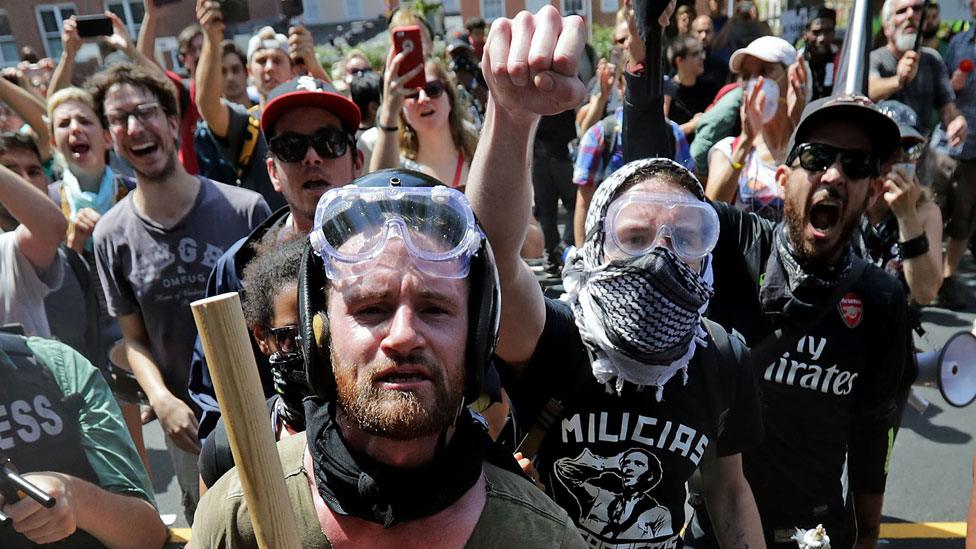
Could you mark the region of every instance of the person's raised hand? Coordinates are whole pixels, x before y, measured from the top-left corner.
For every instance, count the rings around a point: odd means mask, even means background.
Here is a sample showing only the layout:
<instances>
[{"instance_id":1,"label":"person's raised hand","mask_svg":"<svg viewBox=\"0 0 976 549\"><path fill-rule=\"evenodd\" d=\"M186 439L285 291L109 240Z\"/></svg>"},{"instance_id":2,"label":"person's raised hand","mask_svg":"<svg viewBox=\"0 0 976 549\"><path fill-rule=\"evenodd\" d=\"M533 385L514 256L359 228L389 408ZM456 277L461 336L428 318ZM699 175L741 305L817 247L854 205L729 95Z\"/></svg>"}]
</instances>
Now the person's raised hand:
<instances>
[{"instance_id":1,"label":"person's raised hand","mask_svg":"<svg viewBox=\"0 0 976 549\"><path fill-rule=\"evenodd\" d=\"M62 26L61 39L64 53L72 58L79 51L83 44L83 40L80 36L77 30L77 22L75 16L74 15L63 21Z\"/></svg>"},{"instance_id":2,"label":"person's raised hand","mask_svg":"<svg viewBox=\"0 0 976 549\"><path fill-rule=\"evenodd\" d=\"M83 208L77 211L70 223L67 239L67 245L78 253L82 253L94 230L95 226L100 219L100 214L95 210L91 208Z\"/></svg>"},{"instance_id":3,"label":"person's raised hand","mask_svg":"<svg viewBox=\"0 0 976 549\"><path fill-rule=\"evenodd\" d=\"M903 88L913 81L917 74L919 66L919 53L915 51L910 51L903 54L896 67L896 75L898 79L899 86Z\"/></svg>"},{"instance_id":4,"label":"person's raised hand","mask_svg":"<svg viewBox=\"0 0 976 549\"><path fill-rule=\"evenodd\" d=\"M197 0L196 7L196 17L205 35L212 43L219 44L223 38L225 25L220 7L220 2L216 0Z\"/></svg>"},{"instance_id":5,"label":"person's raised hand","mask_svg":"<svg viewBox=\"0 0 976 549\"><path fill-rule=\"evenodd\" d=\"M514 117L553 115L581 105L586 95L585 86L577 76L580 57L586 41L583 20L578 16L561 17L553 6L547 4L534 15L523 10L514 19L500 18L493 22L484 50L482 69L494 104Z\"/></svg>"},{"instance_id":6,"label":"person's raised hand","mask_svg":"<svg viewBox=\"0 0 976 549\"><path fill-rule=\"evenodd\" d=\"M794 126L799 124L800 118L807 102L807 84L808 76L806 68L802 58L798 56L797 60L788 67L788 79L789 87L787 91L787 113L793 122Z\"/></svg>"},{"instance_id":7,"label":"person's raised hand","mask_svg":"<svg viewBox=\"0 0 976 549\"><path fill-rule=\"evenodd\" d=\"M742 104L740 108L741 128L741 136L745 139L752 139L762 130L763 124L763 114L765 102L765 93L763 89L764 77L760 77L756 79L754 86L749 90L744 88Z\"/></svg>"},{"instance_id":8,"label":"person's raised hand","mask_svg":"<svg viewBox=\"0 0 976 549\"><path fill-rule=\"evenodd\" d=\"M5 502L1 509L13 520L12 528L37 545L52 543L64 539L75 532L77 528L77 520L75 503L71 489L72 479L64 474L51 472L24 473L23 478L55 499L55 505L49 510L30 497L25 497L16 502L11 503Z\"/></svg>"},{"instance_id":9,"label":"person's raised hand","mask_svg":"<svg viewBox=\"0 0 976 549\"><path fill-rule=\"evenodd\" d=\"M113 33L109 36L103 38L103 41L115 49L124 52L131 52L135 47L128 30L123 21L117 15L110 11L105 11L104 15L108 17L112 23Z\"/></svg>"},{"instance_id":10,"label":"person's raised hand","mask_svg":"<svg viewBox=\"0 0 976 549\"><path fill-rule=\"evenodd\" d=\"M315 51L315 44L312 34L302 25L297 25L289 28L288 41L291 58L296 65L304 65L307 71L314 76L325 81L330 81L327 73L318 60Z\"/></svg>"},{"instance_id":11,"label":"person's raised hand","mask_svg":"<svg viewBox=\"0 0 976 549\"><path fill-rule=\"evenodd\" d=\"M612 63L607 62L606 58L601 58L598 64L597 71L599 86L599 93L601 98L609 98L613 85L616 72L616 66Z\"/></svg>"},{"instance_id":12,"label":"person's raised hand","mask_svg":"<svg viewBox=\"0 0 976 549\"><path fill-rule=\"evenodd\" d=\"M401 76L398 76L401 64L407 59L407 52L397 53L391 48L387 56L385 70L383 76L383 100L380 107L380 115L381 125L390 126L396 125L393 117L397 117L406 95L414 92L415 90L406 86L409 81L424 70L424 64L419 64ZM383 118L389 118L384 123Z\"/></svg>"},{"instance_id":13,"label":"person's raised hand","mask_svg":"<svg viewBox=\"0 0 976 549\"><path fill-rule=\"evenodd\" d=\"M894 215L900 219L914 214L921 192L921 188L916 177L902 166L895 164L892 169L885 177L883 188L884 192L883 197Z\"/></svg>"},{"instance_id":14,"label":"person's raised hand","mask_svg":"<svg viewBox=\"0 0 976 549\"><path fill-rule=\"evenodd\" d=\"M158 401L151 402L153 407L167 436L171 438L174 444L181 449L192 454L199 454L200 448L198 437L198 422L193 412L188 405L171 394Z\"/></svg>"}]
</instances>

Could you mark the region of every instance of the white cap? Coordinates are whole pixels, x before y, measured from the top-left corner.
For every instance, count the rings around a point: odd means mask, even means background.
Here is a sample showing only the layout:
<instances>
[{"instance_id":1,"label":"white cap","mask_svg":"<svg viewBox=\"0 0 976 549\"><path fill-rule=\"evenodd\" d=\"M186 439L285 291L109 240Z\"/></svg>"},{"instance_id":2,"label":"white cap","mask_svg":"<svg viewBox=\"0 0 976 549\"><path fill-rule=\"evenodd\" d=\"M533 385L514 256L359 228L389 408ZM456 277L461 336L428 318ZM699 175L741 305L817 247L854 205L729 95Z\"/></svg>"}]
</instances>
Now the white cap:
<instances>
[{"instance_id":1,"label":"white cap","mask_svg":"<svg viewBox=\"0 0 976 549\"><path fill-rule=\"evenodd\" d=\"M247 60L249 64L253 56L258 50L271 49L278 49L285 53L285 55L289 55L288 37L280 33L275 33L273 28L269 26L265 26L249 39L247 51ZM272 33L274 38L260 38L263 36L267 36Z\"/></svg>"},{"instance_id":2,"label":"white cap","mask_svg":"<svg viewBox=\"0 0 976 549\"><path fill-rule=\"evenodd\" d=\"M773 36L764 36L754 40L747 47L736 50L730 57L729 65L732 72L737 73L741 72L741 66L745 55L752 56L766 62L775 62L788 66L795 62L797 55L796 49L786 41L781 38Z\"/></svg>"}]
</instances>

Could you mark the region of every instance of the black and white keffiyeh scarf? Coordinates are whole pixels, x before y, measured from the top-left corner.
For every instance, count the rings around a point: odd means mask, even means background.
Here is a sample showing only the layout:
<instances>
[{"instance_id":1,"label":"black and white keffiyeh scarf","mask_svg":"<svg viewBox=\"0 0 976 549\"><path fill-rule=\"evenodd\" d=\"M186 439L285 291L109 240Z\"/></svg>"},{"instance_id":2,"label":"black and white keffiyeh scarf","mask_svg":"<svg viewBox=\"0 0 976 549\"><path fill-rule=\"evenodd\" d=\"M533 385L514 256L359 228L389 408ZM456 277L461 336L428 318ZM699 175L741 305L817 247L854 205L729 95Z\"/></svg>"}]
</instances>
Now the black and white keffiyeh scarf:
<instances>
[{"instance_id":1,"label":"black and white keffiyeh scarf","mask_svg":"<svg viewBox=\"0 0 976 549\"><path fill-rule=\"evenodd\" d=\"M664 385L681 370L683 381L687 382L687 366L699 346L708 345L701 318L713 293L711 281L711 257L705 256L700 274L691 269L670 250L658 247L644 256L622 261L606 261L604 255L605 236L603 224L610 204L619 194L622 185L641 170L660 168L671 171L700 199L703 195L700 183L684 167L667 159L646 159L629 163L606 179L596 191L587 216L585 227L587 237L583 247L570 255L563 273L568 302L573 309L576 323L584 343L593 355L591 367L595 378L620 394L626 381L639 386L657 387L656 399L661 400Z\"/></svg>"}]
</instances>

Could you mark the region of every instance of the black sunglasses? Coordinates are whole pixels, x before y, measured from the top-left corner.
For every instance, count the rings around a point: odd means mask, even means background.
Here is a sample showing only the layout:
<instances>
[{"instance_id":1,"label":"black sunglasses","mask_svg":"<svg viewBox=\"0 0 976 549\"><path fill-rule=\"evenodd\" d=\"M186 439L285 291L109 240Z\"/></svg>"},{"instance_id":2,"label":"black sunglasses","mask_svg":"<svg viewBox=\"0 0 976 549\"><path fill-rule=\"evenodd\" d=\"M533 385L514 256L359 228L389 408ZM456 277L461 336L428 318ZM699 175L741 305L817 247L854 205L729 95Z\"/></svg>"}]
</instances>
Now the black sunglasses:
<instances>
[{"instance_id":1,"label":"black sunglasses","mask_svg":"<svg viewBox=\"0 0 976 549\"><path fill-rule=\"evenodd\" d=\"M795 148L787 161L787 165L791 165L795 160L799 159L801 167L810 172L826 171L835 161L839 157L843 171L850 179L862 179L870 177L876 177L879 173L879 160L873 153L867 151L842 149L822 143L803 143Z\"/></svg>"},{"instance_id":2,"label":"black sunglasses","mask_svg":"<svg viewBox=\"0 0 976 549\"><path fill-rule=\"evenodd\" d=\"M318 129L311 136L290 132L286 132L271 138L268 143L271 152L281 161L291 163L298 162L304 159L311 144L315 151L323 159L334 159L342 157L348 149L350 139L349 134L340 128L329 126Z\"/></svg>"},{"instance_id":3,"label":"black sunglasses","mask_svg":"<svg viewBox=\"0 0 976 549\"><path fill-rule=\"evenodd\" d=\"M446 91L446 87L444 83L438 80L430 81L425 84L422 89L427 97L431 99L436 99ZM419 90L405 96L409 99L414 100L419 98Z\"/></svg>"},{"instance_id":4,"label":"black sunglasses","mask_svg":"<svg viewBox=\"0 0 976 549\"><path fill-rule=\"evenodd\" d=\"M297 352L298 346L297 344L298 328L295 324L274 328L270 328L269 330L278 348L279 352L291 353L292 352Z\"/></svg>"}]
</instances>

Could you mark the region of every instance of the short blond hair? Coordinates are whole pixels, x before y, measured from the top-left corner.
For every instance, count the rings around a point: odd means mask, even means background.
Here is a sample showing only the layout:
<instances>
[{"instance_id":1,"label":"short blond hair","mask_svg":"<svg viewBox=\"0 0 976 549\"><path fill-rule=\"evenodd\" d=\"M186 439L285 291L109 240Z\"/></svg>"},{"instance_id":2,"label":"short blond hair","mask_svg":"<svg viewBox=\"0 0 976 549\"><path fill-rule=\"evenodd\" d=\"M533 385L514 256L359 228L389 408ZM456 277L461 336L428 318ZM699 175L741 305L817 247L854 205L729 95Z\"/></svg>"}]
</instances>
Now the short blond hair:
<instances>
[{"instance_id":1,"label":"short blond hair","mask_svg":"<svg viewBox=\"0 0 976 549\"><path fill-rule=\"evenodd\" d=\"M77 102L87 106L95 113L99 123L103 122L98 118L93 96L89 91L79 87L71 86L59 90L47 98L47 115L49 126L53 133L54 118L53 114L58 107L68 102Z\"/></svg>"}]
</instances>

